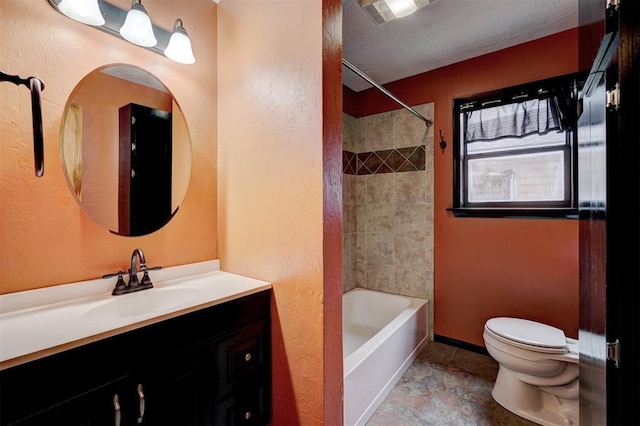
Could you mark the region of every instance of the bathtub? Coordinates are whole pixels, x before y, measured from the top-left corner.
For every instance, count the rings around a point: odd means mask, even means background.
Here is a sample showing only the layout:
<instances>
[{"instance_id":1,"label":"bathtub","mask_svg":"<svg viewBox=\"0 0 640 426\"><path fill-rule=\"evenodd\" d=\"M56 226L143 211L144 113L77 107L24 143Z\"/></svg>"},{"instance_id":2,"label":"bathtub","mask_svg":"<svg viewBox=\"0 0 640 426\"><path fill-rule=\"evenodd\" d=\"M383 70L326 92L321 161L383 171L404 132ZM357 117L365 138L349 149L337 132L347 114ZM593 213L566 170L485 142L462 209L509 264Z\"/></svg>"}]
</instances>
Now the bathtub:
<instances>
[{"instance_id":1,"label":"bathtub","mask_svg":"<svg viewBox=\"0 0 640 426\"><path fill-rule=\"evenodd\" d=\"M427 344L427 300L401 296L357 288L343 295L344 414L344 426L364 425L372 415L422 349Z\"/></svg>"}]
</instances>

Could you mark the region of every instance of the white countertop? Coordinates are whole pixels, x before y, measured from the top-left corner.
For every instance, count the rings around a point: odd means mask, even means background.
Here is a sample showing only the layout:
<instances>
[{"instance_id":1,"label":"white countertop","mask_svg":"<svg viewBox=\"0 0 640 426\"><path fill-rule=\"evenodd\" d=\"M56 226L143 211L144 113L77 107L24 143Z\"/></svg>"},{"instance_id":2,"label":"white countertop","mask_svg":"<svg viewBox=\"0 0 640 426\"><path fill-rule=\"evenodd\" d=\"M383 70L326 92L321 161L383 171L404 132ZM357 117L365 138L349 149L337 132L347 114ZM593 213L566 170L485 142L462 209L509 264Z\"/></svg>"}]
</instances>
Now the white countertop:
<instances>
[{"instance_id":1,"label":"white countertop","mask_svg":"<svg viewBox=\"0 0 640 426\"><path fill-rule=\"evenodd\" d=\"M163 320L222 303L271 288L270 283L221 271L216 260L166 268L148 272L155 288L117 296L110 295L117 278L92 280L0 295L0 370L124 332Z\"/></svg>"}]
</instances>

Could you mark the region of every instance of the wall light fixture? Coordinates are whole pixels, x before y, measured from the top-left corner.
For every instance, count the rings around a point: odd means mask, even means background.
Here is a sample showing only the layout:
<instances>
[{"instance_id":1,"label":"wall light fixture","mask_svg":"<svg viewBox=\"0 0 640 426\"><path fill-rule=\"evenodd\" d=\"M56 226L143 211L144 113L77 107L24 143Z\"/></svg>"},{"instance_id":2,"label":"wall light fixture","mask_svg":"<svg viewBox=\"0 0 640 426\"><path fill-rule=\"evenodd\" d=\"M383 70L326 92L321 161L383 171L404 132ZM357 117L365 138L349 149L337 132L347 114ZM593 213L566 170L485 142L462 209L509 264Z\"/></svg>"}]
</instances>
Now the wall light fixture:
<instances>
[{"instance_id":1,"label":"wall light fixture","mask_svg":"<svg viewBox=\"0 0 640 426\"><path fill-rule=\"evenodd\" d=\"M174 24L173 32L171 36L167 47L164 52L165 56L177 62L185 64L194 64L195 59L192 53L191 42L185 29L183 28L182 19L177 19Z\"/></svg>"},{"instance_id":2,"label":"wall light fixture","mask_svg":"<svg viewBox=\"0 0 640 426\"><path fill-rule=\"evenodd\" d=\"M110 34L118 38L123 39L183 64L193 64L195 61L190 40L181 19L176 19L172 33L159 27L152 22L141 0L133 0L129 11L124 10L104 0L47 0L52 7L66 16Z\"/></svg>"},{"instance_id":3,"label":"wall light fixture","mask_svg":"<svg viewBox=\"0 0 640 426\"><path fill-rule=\"evenodd\" d=\"M381 24L385 22L410 15L419 9L425 6L435 0L359 0L359 4L376 24Z\"/></svg>"},{"instance_id":4,"label":"wall light fixture","mask_svg":"<svg viewBox=\"0 0 640 426\"><path fill-rule=\"evenodd\" d=\"M386 0L387 5L393 14L396 18L400 18L409 15L417 10L417 6L414 0Z\"/></svg>"}]
</instances>

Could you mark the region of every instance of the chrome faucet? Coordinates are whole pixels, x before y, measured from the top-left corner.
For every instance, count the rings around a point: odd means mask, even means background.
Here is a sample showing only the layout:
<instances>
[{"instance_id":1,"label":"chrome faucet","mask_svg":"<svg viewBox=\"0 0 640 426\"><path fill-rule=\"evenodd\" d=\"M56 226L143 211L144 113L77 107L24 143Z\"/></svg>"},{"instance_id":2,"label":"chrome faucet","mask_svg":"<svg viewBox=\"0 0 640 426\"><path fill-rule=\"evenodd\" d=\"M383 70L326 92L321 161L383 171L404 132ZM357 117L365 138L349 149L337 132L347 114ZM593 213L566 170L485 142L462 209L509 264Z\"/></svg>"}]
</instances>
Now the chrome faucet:
<instances>
[{"instance_id":1,"label":"chrome faucet","mask_svg":"<svg viewBox=\"0 0 640 426\"><path fill-rule=\"evenodd\" d=\"M123 277L124 271L118 271L117 273L104 275L101 277L106 279L118 276L118 278L116 285L112 292L112 295L120 295L154 287L147 271L162 269L160 266L149 268L146 264L144 253L139 247L133 250L131 257L131 266L128 271L129 277L129 282L125 284ZM141 280L139 281L137 274L139 272L143 272L144 274ZM136 266L139 262L139 271Z\"/></svg>"}]
</instances>

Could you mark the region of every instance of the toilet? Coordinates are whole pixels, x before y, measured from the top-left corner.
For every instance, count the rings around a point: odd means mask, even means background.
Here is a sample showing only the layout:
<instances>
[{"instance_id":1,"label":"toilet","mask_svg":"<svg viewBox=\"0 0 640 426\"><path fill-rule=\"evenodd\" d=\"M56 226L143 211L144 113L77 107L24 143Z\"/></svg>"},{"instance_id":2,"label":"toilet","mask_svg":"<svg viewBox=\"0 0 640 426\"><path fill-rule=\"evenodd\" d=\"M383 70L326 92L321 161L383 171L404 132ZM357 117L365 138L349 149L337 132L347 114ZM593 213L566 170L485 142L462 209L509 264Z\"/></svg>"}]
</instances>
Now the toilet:
<instances>
[{"instance_id":1,"label":"toilet","mask_svg":"<svg viewBox=\"0 0 640 426\"><path fill-rule=\"evenodd\" d=\"M548 325L523 319L503 317L489 319L485 324L483 336L487 351L499 363L499 369L492 393L493 398L502 406L515 414L541 425L579 425L578 401L579 391L578 379L579 367L579 349L577 340L566 337L563 331Z\"/></svg>"}]
</instances>

